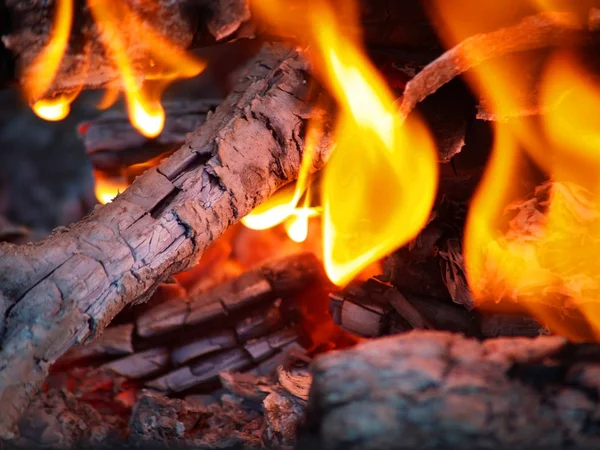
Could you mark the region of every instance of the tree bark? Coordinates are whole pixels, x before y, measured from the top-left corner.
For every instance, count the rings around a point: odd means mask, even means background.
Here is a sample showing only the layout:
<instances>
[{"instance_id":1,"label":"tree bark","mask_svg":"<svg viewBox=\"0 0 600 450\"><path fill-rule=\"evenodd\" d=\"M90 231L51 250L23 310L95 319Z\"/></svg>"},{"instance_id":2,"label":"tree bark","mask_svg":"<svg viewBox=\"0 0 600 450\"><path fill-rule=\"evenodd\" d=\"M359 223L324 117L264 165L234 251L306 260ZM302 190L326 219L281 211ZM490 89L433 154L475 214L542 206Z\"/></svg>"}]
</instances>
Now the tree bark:
<instances>
[{"instance_id":1,"label":"tree bark","mask_svg":"<svg viewBox=\"0 0 600 450\"><path fill-rule=\"evenodd\" d=\"M559 337L517 338L490 339L482 342L453 333L414 331L402 335L370 341L348 350L332 352L318 358L312 367L313 380L305 417L307 421L301 432L299 449L369 449L512 448L597 448L600 444L598 429L600 380L597 363L600 352L599 345L574 345Z\"/></svg>"},{"instance_id":2,"label":"tree bark","mask_svg":"<svg viewBox=\"0 0 600 450\"><path fill-rule=\"evenodd\" d=\"M44 241L26 246L4 245L0 246L0 308L2 312L0 366L0 436L9 436L18 417L41 386L52 363L74 345L102 331L125 305L145 301L162 281L175 273L195 265L207 245L276 190L296 177L303 152L303 131L307 121L319 114L307 106L307 67L301 54L281 46L266 45L232 93L201 127L189 136L185 145L158 166L145 173L111 203L98 208L88 217L68 229L57 230ZM327 159L328 151L324 145L314 156L313 169L319 169Z\"/></svg>"}]
</instances>

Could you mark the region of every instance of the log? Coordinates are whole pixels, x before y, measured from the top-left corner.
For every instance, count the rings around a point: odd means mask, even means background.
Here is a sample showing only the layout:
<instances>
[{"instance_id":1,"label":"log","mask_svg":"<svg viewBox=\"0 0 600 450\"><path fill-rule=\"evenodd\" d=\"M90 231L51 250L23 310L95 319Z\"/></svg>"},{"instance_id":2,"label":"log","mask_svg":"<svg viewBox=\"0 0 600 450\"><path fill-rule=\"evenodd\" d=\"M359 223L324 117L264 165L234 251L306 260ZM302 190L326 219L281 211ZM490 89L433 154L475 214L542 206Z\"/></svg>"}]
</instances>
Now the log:
<instances>
[{"instance_id":1,"label":"log","mask_svg":"<svg viewBox=\"0 0 600 450\"><path fill-rule=\"evenodd\" d=\"M414 331L401 335L373 340L347 350L331 352L319 357L311 367L313 379L305 415L306 421L300 431L298 449L318 448L323 450L352 449L528 448L578 449L599 447L600 437L597 432L600 384L600 349L599 345L571 344L561 337L513 338L490 339L482 342L456 334L440 332Z\"/></svg>"},{"instance_id":2,"label":"log","mask_svg":"<svg viewBox=\"0 0 600 450\"><path fill-rule=\"evenodd\" d=\"M3 244L0 248L0 308L2 312L0 364L0 436L9 436L20 414L41 386L51 364L74 345L100 333L125 305L145 301L163 280L196 264L207 245L276 190L296 177L302 155L302 133L307 121L323 114L307 108L307 68L302 55L283 46L266 45L251 65L235 90L203 125L188 137L185 145L155 168L145 173L111 203L98 208L84 220L67 229L57 230L44 241L26 246ZM316 152L313 164L315 170L321 167L327 159L329 147L325 145Z\"/></svg>"}]
</instances>

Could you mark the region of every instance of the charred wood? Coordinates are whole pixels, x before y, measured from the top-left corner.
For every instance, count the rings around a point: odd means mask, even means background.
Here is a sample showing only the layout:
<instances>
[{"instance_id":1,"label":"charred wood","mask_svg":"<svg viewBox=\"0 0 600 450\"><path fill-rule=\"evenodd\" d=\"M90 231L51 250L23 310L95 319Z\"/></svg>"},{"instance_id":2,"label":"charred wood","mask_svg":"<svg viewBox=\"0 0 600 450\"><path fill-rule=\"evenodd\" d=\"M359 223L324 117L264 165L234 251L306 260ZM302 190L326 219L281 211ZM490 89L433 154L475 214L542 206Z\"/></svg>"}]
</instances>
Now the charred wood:
<instances>
[{"instance_id":1,"label":"charred wood","mask_svg":"<svg viewBox=\"0 0 600 450\"><path fill-rule=\"evenodd\" d=\"M574 345L559 337L515 338L488 339L482 342L451 333L414 331L402 335L370 341L347 350L332 352L318 358L312 366L313 381L306 413L306 423L301 431L299 448L346 449L394 449L466 447L471 448L592 448L600 445L597 429L598 423L600 379L598 375L599 350L597 345Z\"/></svg>"},{"instance_id":2,"label":"charred wood","mask_svg":"<svg viewBox=\"0 0 600 450\"><path fill-rule=\"evenodd\" d=\"M74 345L102 331L126 304L144 302L164 279L195 264L208 244L265 198L296 176L301 158L302 131L306 121L318 112L308 112L303 97L306 93L306 65L301 55L281 46L266 46L254 62L235 90L203 125L188 137L186 145L156 167L137 178L131 187L109 204L98 208L84 220L68 229L58 231L38 244L20 247L4 243L0 248L0 260L3 310L0 379L0 398L5 406L0 413L1 435L9 435L20 414L41 386L51 364ZM314 169L321 167L328 154L323 149L315 156ZM253 158L249 161L241 149L251 149Z\"/></svg>"},{"instance_id":3,"label":"charred wood","mask_svg":"<svg viewBox=\"0 0 600 450\"><path fill-rule=\"evenodd\" d=\"M415 329L434 330L458 332L468 336L480 338L519 336L532 337L547 333L544 327L528 315L490 313L484 314L469 310L446 299L427 297L410 292L402 292L394 287L375 279L371 279L365 282L353 282L342 291L330 295L330 310L335 323L348 332L364 337L376 337L406 332Z\"/></svg>"}]
</instances>

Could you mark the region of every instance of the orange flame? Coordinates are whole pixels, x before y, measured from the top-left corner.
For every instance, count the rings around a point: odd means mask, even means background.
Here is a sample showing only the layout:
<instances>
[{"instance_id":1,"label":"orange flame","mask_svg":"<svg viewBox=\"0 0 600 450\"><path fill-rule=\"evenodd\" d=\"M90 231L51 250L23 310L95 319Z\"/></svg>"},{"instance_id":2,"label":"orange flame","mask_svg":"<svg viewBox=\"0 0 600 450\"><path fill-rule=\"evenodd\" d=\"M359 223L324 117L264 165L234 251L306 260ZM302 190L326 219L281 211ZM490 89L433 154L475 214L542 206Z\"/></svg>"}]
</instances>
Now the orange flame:
<instances>
[{"instance_id":1,"label":"orange flame","mask_svg":"<svg viewBox=\"0 0 600 450\"><path fill-rule=\"evenodd\" d=\"M119 71L132 125L147 137L155 137L164 129L165 113L160 101L160 97L166 85L176 79L187 78L198 75L204 69L205 64L188 55L167 39L148 26L125 2L115 2L111 0L88 0L87 4L100 32L103 43ZM78 94L39 100L50 86L59 68L67 47L74 13L73 0L57 0L54 20L49 42L36 58L28 70L36 76L26 76L27 83L25 87L28 98L32 99L34 112L46 120L60 120L68 115L70 104ZM156 81L154 90L143 89L141 83L143 77L135 70L128 51L128 44L120 33L120 29L126 29L128 35L140 36L142 46L149 52L154 73L146 77ZM116 98L117 90L112 85L99 107L108 107Z\"/></svg>"},{"instance_id":2,"label":"orange flame","mask_svg":"<svg viewBox=\"0 0 600 450\"><path fill-rule=\"evenodd\" d=\"M339 104L340 116L334 135L336 148L325 169L321 188L323 213L324 262L328 276L334 283L342 285L348 282L367 266L413 238L426 223L435 197L437 177L437 166L433 143L424 125L415 117L406 123L396 114L393 95L363 52L356 38L358 26L355 2L344 2L343 21L326 1L306 1L299 5L278 0L260 0L254 5L267 21L276 20L272 25L297 35L302 43L310 45L310 55L315 61L321 76Z\"/></svg>"},{"instance_id":3,"label":"orange flame","mask_svg":"<svg viewBox=\"0 0 600 450\"><path fill-rule=\"evenodd\" d=\"M73 0L57 0L49 42L37 56L27 69L24 78L25 82L23 87L27 97L32 103L32 109L41 118L54 121L63 119L69 114L71 99L63 95L53 99L41 99L52 83L59 69L69 38L72 25L73 9Z\"/></svg>"},{"instance_id":4,"label":"orange flame","mask_svg":"<svg viewBox=\"0 0 600 450\"><path fill-rule=\"evenodd\" d=\"M528 309L535 317L552 330L574 340L600 339L599 303L600 283L598 277L597 256L600 251L600 185L597 176L600 170L600 126L596 112L600 106L600 87L589 81L590 77L573 56L558 50L545 62L537 62L542 70L531 70L531 55L506 58L478 67L472 71L470 82L490 100L495 113L507 117L521 108L519 92L531 91L531 81L540 90L539 109L545 113L541 118L524 118L496 124L495 146L485 176L471 205L465 233L464 254L470 288L479 304L489 308L498 303L503 306L513 302ZM455 17L456 11L441 0L436 4L444 15L445 37L452 43L462 33L465 16ZM552 181L536 189L538 200L523 201L527 183L536 183L525 157L534 162ZM483 12L476 17L469 17L478 26L494 27L495 15ZM485 10L488 4L463 0L457 10L463 12L476 3L478 8ZM535 0L529 6L557 7L565 4L557 1ZM533 80L520 75L524 73L542 73ZM515 219L508 221L507 212L516 212ZM507 208L516 198L521 200Z\"/></svg>"},{"instance_id":5,"label":"orange flame","mask_svg":"<svg viewBox=\"0 0 600 450\"><path fill-rule=\"evenodd\" d=\"M128 187L130 183L125 175L115 177L111 177L98 171L94 171L95 187L95 193L96 197L101 204L110 203L118 194L122 192Z\"/></svg>"}]
</instances>

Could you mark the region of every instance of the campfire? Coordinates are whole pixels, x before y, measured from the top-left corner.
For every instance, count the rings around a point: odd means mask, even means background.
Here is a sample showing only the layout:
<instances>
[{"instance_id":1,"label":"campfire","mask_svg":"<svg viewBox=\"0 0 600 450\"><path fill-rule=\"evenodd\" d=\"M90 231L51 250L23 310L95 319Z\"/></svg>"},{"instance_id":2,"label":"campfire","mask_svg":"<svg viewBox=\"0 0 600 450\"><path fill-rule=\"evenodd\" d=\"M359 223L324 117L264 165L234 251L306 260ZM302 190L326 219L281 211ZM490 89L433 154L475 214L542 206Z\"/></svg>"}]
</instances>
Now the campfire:
<instances>
[{"instance_id":1,"label":"campfire","mask_svg":"<svg viewBox=\"0 0 600 450\"><path fill-rule=\"evenodd\" d=\"M0 172L0 436L10 446L57 448L152 445L203 448L533 448L596 448L599 444L600 277L595 267L600 248L599 129L600 92L598 59L600 3L539 0L496 2L455 1L219 0L81 1L24 2L8 0L0 4L0 85L11 100L0 107L2 146L16 146ZM72 166L74 193L66 204L43 182L22 167L42 167L51 174ZM47 199L45 216L13 193ZM27 139L45 150L39 162Z\"/></svg>"}]
</instances>

